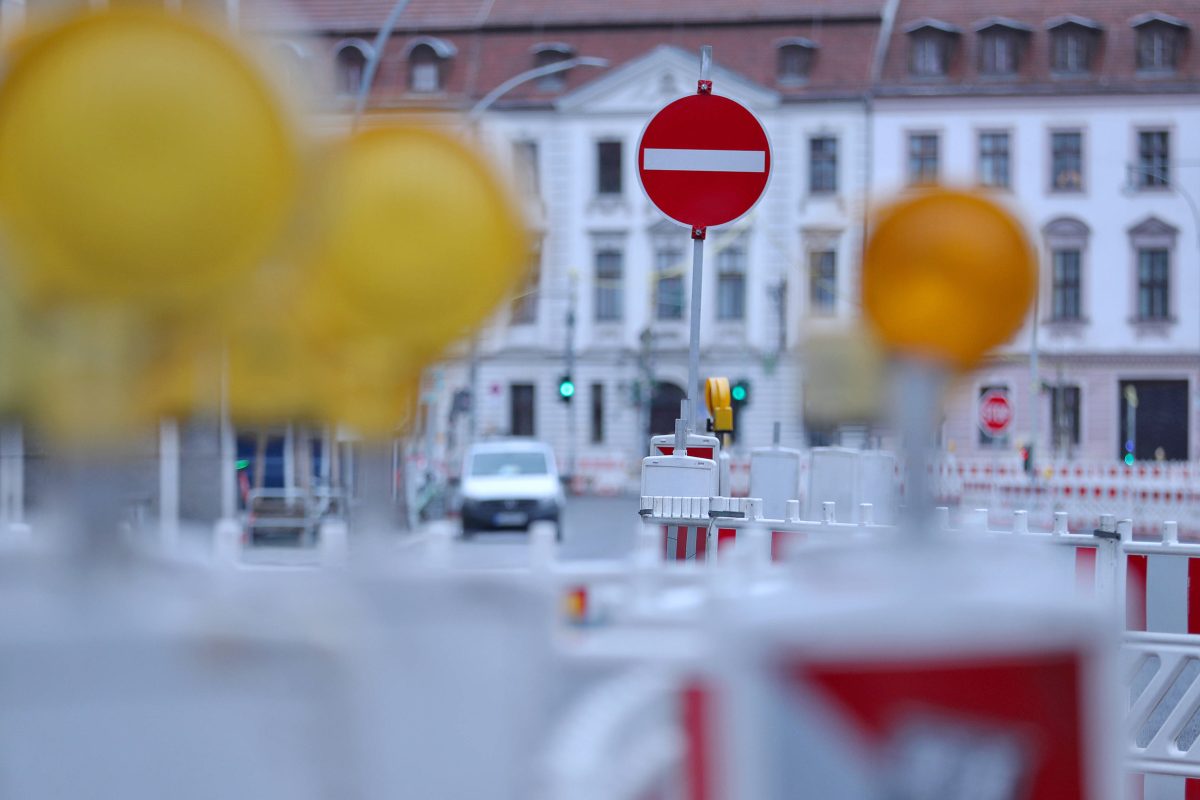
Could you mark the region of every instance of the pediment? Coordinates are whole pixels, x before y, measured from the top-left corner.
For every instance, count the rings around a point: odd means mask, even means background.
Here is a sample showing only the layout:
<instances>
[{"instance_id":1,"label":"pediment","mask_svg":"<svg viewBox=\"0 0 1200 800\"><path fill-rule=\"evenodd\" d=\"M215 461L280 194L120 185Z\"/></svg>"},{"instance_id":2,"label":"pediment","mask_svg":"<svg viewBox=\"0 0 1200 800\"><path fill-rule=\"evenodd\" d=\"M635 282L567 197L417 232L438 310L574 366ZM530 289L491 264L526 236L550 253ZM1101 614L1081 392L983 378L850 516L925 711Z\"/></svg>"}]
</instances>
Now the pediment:
<instances>
[{"instance_id":1,"label":"pediment","mask_svg":"<svg viewBox=\"0 0 1200 800\"><path fill-rule=\"evenodd\" d=\"M1129 236L1134 239L1167 238L1173 239L1178 233L1178 228L1156 217L1151 216L1129 229Z\"/></svg>"},{"instance_id":2,"label":"pediment","mask_svg":"<svg viewBox=\"0 0 1200 800\"><path fill-rule=\"evenodd\" d=\"M566 112L611 113L637 113L652 114L671 101L695 92L699 71L699 55L673 46L661 45L638 58L632 60L565 95L556 102L558 110ZM713 93L734 99L755 111L774 107L780 102L778 93L720 65L719 53L715 53L712 69Z\"/></svg>"}]
</instances>

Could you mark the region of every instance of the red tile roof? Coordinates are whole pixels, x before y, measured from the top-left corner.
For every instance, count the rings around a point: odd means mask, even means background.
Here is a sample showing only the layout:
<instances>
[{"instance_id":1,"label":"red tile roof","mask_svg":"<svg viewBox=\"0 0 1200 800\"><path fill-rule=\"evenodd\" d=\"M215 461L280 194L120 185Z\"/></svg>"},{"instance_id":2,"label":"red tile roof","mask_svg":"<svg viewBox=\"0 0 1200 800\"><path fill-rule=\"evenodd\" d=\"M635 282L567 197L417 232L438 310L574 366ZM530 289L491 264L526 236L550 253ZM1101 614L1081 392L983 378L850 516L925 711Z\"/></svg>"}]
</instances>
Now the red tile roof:
<instances>
[{"instance_id":1,"label":"red tile roof","mask_svg":"<svg viewBox=\"0 0 1200 800\"><path fill-rule=\"evenodd\" d=\"M636 24L686 24L712 22L745 22L828 18L878 17L884 0L689 0L682 2L667 0L411 0L400 20L401 29L466 29L504 27L539 27L590 24L625 26ZM386 19L394 4L393 0L242 0L242 12L246 25L252 28L309 27L324 31L359 31L378 26Z\"/></svg>"},{"instance_id":2,"label":"red tile roof","mask_svg":"<svg viewBox=\"0 0 1200 800\"><path fill-rule=\"evenodd\" d=\"M413 103L464 106L505 80L534 66L533 46L547 42L565 42L576 54L608 58L611 69L643 56L662 44L698 53L703 44L713 44L716 63L793 99L859 96L869 87L871 57L879 37L879 0L719 0L701 0L678 13L690 23L650 23L651 14L663 15L667 0L429 0L412 0L381 64L372 98L373 105L392 106ZM323 57L331 63L334 49L347 36L371 37L390 7L390 0L298 0L288 16L279 14L277 0L243 0L244 27L287 38L294 30L316 35L309 43L324 47ZM444 65L443 90L436 98L408 96L408 67L404 46L418 35L433 35L453 45L458 54ZM777 84L778 42L797 37L810 39L818 45L808 80L798 85ZM504 96L503 104L548 104L563 91L548 92L529 82ZM565 92L595 79L606 70L582 67L567 73ZM608 20L597 23L565 23L573 15L596 14L596 8L609 8ZM735 10L744 15L779 15L778 19L733 25L726 17ZM530 14L541 20L555 20L555 27L530 23ZM858 17L846 16L853 9L870 10ZM429 21L429 26L414 26L414 20ZM456 18L456 25L433 23ZM701 23L707 14L718 19ZM308 15L296 13L301 5Z\"/></svg>"},{"instance_id":3,"label":"red tile roof","mask_svg":"<svg viewBox=\"0 0 1200 800\"><path fill-rule=\"evenodd\" d=\"M887 51L878 92L882 94L1041 93L1133 92L1147 89L1200 91L1200 47L1195 37L1200 36L1200 2L1192 0L901 0ZM1138 75L1136 67L1136 32L1132 24L1148 12L1158 12L1185 20L1190 26L1175 75ZM1064 17L1082 17L1101 25L1090 75L1061 77L1051 74L1051 38L1046 25ZM980 75L977 24L997 15L1029 27L1016 75L1008 77ZM954 37L948 73L944 78L915 78L908 73L910 36L905 29L922 18L934 18L962 30L961 35Z\"/></svg>"}]
</instances>

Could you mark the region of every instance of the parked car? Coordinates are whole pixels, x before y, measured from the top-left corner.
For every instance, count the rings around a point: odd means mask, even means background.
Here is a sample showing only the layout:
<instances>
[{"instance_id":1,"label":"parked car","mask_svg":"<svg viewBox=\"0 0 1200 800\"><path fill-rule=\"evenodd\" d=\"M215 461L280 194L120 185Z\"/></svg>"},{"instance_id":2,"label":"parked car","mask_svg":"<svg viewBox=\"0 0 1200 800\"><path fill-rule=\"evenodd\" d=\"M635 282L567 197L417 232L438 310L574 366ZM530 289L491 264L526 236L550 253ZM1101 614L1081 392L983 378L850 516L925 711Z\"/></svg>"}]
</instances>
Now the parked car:
<instances>
[{"instance_id":1,"label":"parked car","mask_svg":"<svg viewBox=\"0 0 1200 800\"><path fill-rule=\"evenodd\" d=\"M468 537L481 530L514 529L527 529L530 523L545 520L559 522L565 498L551 448L542 442L526 439L505 439L474 444L468 450L464 459L460 488L463 535Z\"/></svg>"}]
</instances>

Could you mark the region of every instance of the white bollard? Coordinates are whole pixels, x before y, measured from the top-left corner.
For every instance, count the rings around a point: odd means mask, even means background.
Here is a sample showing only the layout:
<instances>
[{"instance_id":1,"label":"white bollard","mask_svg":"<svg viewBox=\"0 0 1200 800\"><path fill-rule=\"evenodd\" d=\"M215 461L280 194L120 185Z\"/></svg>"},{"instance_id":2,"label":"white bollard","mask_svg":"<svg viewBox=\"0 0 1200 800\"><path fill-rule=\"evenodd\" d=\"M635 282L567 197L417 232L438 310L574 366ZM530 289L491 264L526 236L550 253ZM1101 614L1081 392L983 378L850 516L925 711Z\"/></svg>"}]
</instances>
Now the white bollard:
<instances>
[{"instance_id":1,"label":"white bollard","mask_svg":"<svg viewBox=\"0 0 1200 800\"><path fill-rule=\"evenodd\" d=\"M534 572L543 573L548 573L557 559L557 524L551 521L542 520L534 522L529 526L529 547L530 567Z\"/></svg>"},{"instance_id":2,"label":"white bollard","mask_svg":"<svg viewBox=\"0 0 1200 800\"><path fill-rule=\"evenodd\" d=\"M863 526L874 525L874 503L864 502L859 504L859 524Z\"/></svg>"},{"instance_id":3,"label":"white bollard","mask_svg":"<svg viewBox=\"0 0 1200 800\"><path fill-rule=\"evenodd\" d=\"M426 528L426 534L428 538L428 543L425 553L425 561L430 568L438 570L450 569L452 562L452 556L454 544L458 532L456 523L443 520L431 523Z\"/></svg>"},{"instance_id":4,"label":"white bollard","mask_svg":"<svg viewBox=\"0 0 1200 800\"><path fill-rule=\"evenodd\" d=\"M1059 536L1064 535L1069 533L1068 518L1068 512L1064 511L1055 511L1054 516L1052 535Z\"/></svg>"},{"instance_id":5,"label":"white bollard","mask_svg":"<svg viewBox=\"0 0 1200 800\"><path fill-rule=\"evenodd\" d=\"M950 514L948 506L939 506L935 508L935 527L937 531L944 533L950 531Z\"/></svg>"},{"instance_id":6,"label":"white bollard","mask_svg":"<svg viewBox=\"0 0 1200 800\"><path fill-rule=\"evenodd\" d=\"M1122 542L1131 542L1133 538L1133 534L1132 519L1123 519L1117 522L1116 529L1118 535Z\"/></svg>"},{"instance_id":7,"label":"white bollard","mask_svg":"<svg viewBox=\"0 0 1200 800\"><path fill-rule=\"evenodd\" d=\"M1177 521L1165 521L1163 529L1162 539L1165 544L1179 544L1178 524Z\"/></svg>"},{"instance_id":8,"label":"white bollard","mask_svg":"<svg viewBox=\"0 0 1200 800\"><path fill-rule=\"evenodd\" d=\"M971 529L980 532L988 532L989 528L989 513L987 508L975 508L972 513L970 524Z\"/></svg>"},{"instance_id":9,"label":"white bollard","mask_svg":"<svg viewBox=\"0 0 1200 800\"><path fill-rule=\"evenodd\" d=\"M1012 533L1017 534L1028 534L1029 530L1028 525L1028 515L1026 510L1015 510L1014 513Z\"/></svg>"},{"instance_id":10,"label":"white bollard","mask_svg":"<svg viewBox=\"0 0 1200 800\"><path fill-rule=\"evenodd\" d=\"M213 538L213 551L214 561L219 564L232 565L240 562L243 545L243 527L237 519L229 518L222 518L215 523Z\"/></svg>"},{"instance_id":11,"label":"white bollard","mask_svg":"<svg viewBox=\"0 0 1200 800\"><path fill-rule=\"evenodd\" d=\"M821 505L822 516L821 521L824 525L836 522L836 506L835 501L823 501Z\"/></svg>"},{"instance_id":12,"label":"white bollard","mask_svg":"<svg viewBox=\"0 0 1200 800\"><path fill-rule=\"evenodd\" d=\"M348 526L344 520L336 519L327 519L320 524L318 531L318 550L322 566L339 567L345 566L348 559Z\"/></svg>"},{"instance_id":13,"label":"white bollard","mask_svg":"<svg viewBox=\"0 0 1200 800\"><path fill-rule=\"evenodd\" d=\"M786 504L786 513L785 520L791 522L797 522L801 521L800 500L789 500Z\"/></svg>"}]
</instances>

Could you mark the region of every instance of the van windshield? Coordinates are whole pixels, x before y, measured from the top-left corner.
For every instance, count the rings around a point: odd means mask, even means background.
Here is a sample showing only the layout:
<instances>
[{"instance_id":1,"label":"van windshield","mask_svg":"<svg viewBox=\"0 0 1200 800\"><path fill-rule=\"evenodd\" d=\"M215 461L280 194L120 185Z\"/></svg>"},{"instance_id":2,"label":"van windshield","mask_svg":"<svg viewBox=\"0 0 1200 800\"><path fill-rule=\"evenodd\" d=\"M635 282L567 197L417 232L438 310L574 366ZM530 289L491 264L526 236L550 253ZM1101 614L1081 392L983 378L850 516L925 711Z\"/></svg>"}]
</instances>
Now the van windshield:
<instances>
[{"instance_id":1,"label":"van windshield","mask_svg":"<svg viewBox=\"0 0 1200 800\"><path fill-rule=\"evenodd\" d=\"M506 476L529 475L545 475L548 471L546 457L542 452L486 452L477 454L473 457L471 472L472 476Z\"/></svg>"}]
</instances>

